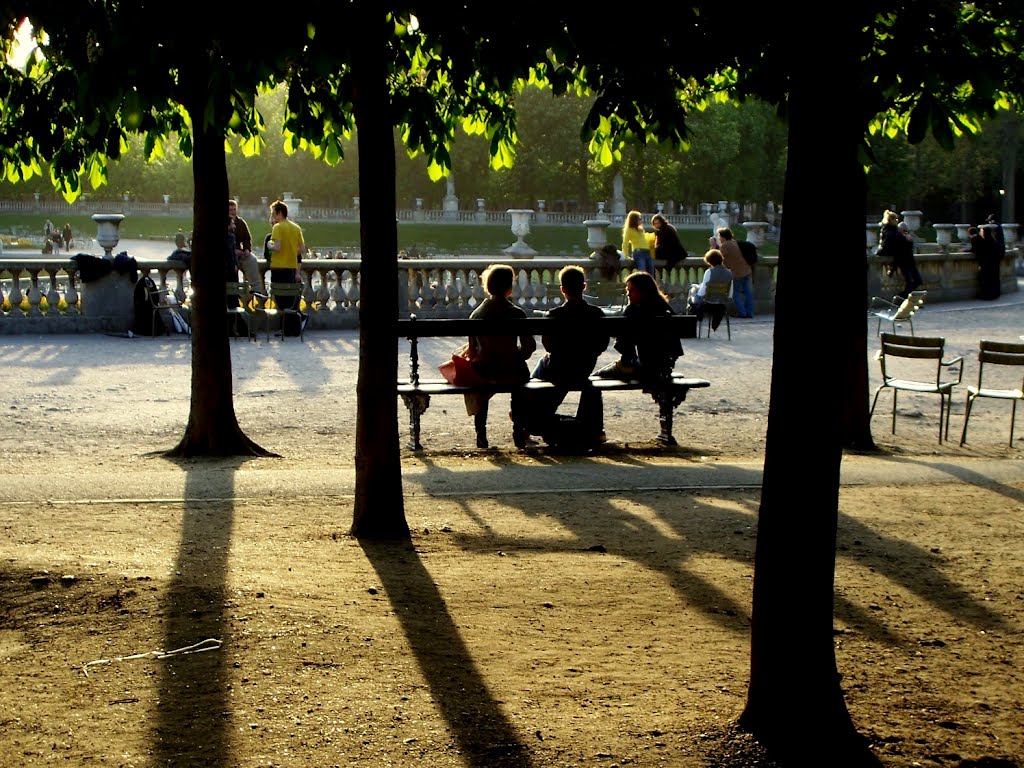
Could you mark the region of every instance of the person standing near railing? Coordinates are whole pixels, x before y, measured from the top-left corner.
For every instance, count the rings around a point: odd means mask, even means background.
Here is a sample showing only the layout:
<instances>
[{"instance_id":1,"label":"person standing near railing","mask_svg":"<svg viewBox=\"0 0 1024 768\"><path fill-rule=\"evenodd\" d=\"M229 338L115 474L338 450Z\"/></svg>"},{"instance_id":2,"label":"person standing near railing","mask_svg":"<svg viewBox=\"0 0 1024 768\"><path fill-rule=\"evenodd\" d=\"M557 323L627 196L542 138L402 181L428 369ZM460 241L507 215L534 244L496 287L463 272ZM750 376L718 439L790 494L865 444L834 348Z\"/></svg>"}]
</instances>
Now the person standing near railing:
<instances>
[{"instance_id":1,"label":"person standing near railing","mask_svg":"<svg viewBox=\"0 0 1024 768\"><path fill-rule=\"evenodd\" d=\"M302 275L299 263L306 248L301 227L288 218L288 208L286 203L277 199L270 207L272 228L266 247L270 252L270 260L271 286L275 283L285 284L302 283ZM275 299L279 310L298 308L300 297L279 297ZM281 330L287 335L301 335L301 328L288 332ZM302 314L300 322L304 325L307 320L306 316Z\"/></svg>"},{"instance_id":2,"label":"person standing near railing","mask_svg":"<svg viewBox=\"0 0 1024 768\"><path fill-rule=\"evenodd\" d=\"M752 268L743 256L742 252L729 227L719 227L717 231L717 238L724 265L731 271L733 282L733 300L736 306L737 318L752 318L754 309L752 281Z\"/></svg>"},{"instance_id":3,"label":"person standing near railing","mask_svg":"<svg viewBox=\"0 0 1024 768\"><path fill-rule=\"evenodd\" d=\"M233 199L228 199L228 214L235 226L236 250L235 255L238 266L251 290L266 293L258 260L252 249L252 238L251 233L244 219L238 215L238 208L237 201Z\"/></svg>"},{"instance_id":4,"label":"person standing near railing","mask_svg":"<svg viewBox=\"0 0 1024 768\"><path fill-rule=\"evenodd\" d=\"M647 237L642 222L642 216L639 211L633 210L627 215L622 232L622 252L625 258L632 258L635 269L646 272L653 275L653 262Z\"/></svg>"},{"instance_id":5,"label":"person standing near railing","mask_svg":"<svg viewBox=\"0 0 1024 768\"><path fill-rule=\"evenodd\" d=\"M651 224L655 232L655 242L653 258L664 260L666 267L671 270L675 267L678 262L687 257L688 253L681 243L677 230L662 213L657 213L652 216Z\"/></svg>"}]
</instances>

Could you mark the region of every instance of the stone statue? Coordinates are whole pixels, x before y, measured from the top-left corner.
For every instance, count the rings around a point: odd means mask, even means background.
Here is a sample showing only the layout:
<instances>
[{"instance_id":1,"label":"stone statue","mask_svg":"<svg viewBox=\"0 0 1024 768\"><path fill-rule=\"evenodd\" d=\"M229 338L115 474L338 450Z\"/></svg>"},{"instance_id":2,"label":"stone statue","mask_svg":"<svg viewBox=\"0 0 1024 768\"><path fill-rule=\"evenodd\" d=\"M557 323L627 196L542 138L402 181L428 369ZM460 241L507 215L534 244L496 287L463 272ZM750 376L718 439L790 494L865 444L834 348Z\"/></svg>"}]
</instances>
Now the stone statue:
<instances>
[{"instance_id":1,"label":"stone statue","mask_svg":"<svg viewBox=\"0 0 1024 768\"><path fill-rule=\"evenodd\" d=\"M613 179L613 188L612 211L613 215L625 215L626 211L626 206L623 191L623 178L621 173L616 173Z\"/></svg>"}]
</instances>

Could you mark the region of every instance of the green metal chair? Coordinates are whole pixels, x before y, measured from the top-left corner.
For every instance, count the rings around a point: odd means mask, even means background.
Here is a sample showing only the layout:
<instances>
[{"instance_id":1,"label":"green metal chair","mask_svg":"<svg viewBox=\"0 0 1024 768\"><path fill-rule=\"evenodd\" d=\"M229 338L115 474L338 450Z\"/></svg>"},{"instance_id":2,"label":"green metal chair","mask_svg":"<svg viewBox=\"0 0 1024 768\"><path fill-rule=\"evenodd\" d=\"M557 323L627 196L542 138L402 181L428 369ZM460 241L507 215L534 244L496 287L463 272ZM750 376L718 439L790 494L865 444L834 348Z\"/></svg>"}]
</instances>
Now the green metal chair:
<instances>
[{"instance_id":1,"label":"green metal chair","mask_svg":"<svg viewBox=\"0 0 1024 768\"><path fill-rule=\"evenodd\" d=\"M880 392L887 388L893 390L892 434L895 434L897 399L900 390L920 394L939 394L940 400L939 443L948 436L952 389L961 382L963 369L963 358L959 356L948 360L944 359L944 337L919 337L881 333L881 348L876 356L880 363L883 382L875 391L870 413L872 417ZM951 378L955 367L956 379Z\"/></svg>"},{"instance_id":2,"label":"green metal chair","mask_svg":"<svg viewBox=\"0 0 1024 768\"><path fill-rule=\"evenodd\" d=\"M977 385L969 385L966 406L963 430L960 441L961 446L965 445L969 420L975 400L979 398L990 398L1011 401L1011 414L1009 446L1013 447L1016 405L1018 401L1024 400L1024 377L1019 381L1009 381L1010 372L1009 368L1024 367L1024 343L1011 343L982 340L979 345L979 367ZM1000 379L997 384L1005 384L1009 386L983 386L983 380L987 364L991 381L992 376ZM998 367L995 372L992 367Z\"/></svg>"}]
</instances>

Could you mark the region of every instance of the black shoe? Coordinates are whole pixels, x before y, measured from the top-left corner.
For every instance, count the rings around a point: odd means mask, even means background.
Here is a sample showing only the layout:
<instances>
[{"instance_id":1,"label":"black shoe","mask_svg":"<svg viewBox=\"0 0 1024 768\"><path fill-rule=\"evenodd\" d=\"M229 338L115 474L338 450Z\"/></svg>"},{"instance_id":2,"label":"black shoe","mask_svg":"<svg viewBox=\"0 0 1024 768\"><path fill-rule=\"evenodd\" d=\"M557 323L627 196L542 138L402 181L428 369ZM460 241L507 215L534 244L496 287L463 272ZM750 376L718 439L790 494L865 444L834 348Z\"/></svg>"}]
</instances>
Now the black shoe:
<instances>
[{"instance_id":1,"label":"black shoe","mask_svg":"<svg viewBox=\"0 0 1024 768\"><path fill-rule=\"evenodd\" d=\"M525 429L517 427L514 427L513 432L513 442L518 449L524 449L528 447L537 446L538 442L529 436Z\"/></svg>"}]
</instances>

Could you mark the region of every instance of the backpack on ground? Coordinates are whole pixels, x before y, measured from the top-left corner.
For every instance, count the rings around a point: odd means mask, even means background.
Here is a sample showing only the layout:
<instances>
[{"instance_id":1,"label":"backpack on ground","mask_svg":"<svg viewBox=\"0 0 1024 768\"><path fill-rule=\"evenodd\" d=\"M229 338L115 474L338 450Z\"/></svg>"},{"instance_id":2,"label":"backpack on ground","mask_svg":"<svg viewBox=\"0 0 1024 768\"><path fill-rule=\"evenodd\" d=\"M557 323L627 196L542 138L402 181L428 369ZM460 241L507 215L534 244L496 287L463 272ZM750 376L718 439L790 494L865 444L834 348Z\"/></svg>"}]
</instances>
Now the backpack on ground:
<instances>
[{"instance_id":1,"label":"backpack on ground","mask_svg":"<svg viewBox=\"0 0 1024 768\"><path fill-rule=\"evenodd\" d=\"M742 255L747 263L752 266L758 261L758 254L756 245L748 240L737 240Z\"/></svg>"},{"instance_id":2,"label":"backpack on ground","mask_svg":"<svg viewBox=\"0 0 1024 768\"><path fill-rule=\"evenodd\" d=\"M164 327L168 334L190 334L191 330L188 324L174 306L160 307L159 315Z\"/></svg>"}]
</instances>

